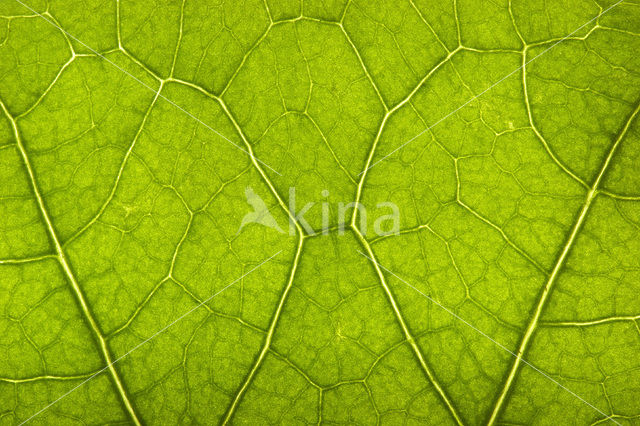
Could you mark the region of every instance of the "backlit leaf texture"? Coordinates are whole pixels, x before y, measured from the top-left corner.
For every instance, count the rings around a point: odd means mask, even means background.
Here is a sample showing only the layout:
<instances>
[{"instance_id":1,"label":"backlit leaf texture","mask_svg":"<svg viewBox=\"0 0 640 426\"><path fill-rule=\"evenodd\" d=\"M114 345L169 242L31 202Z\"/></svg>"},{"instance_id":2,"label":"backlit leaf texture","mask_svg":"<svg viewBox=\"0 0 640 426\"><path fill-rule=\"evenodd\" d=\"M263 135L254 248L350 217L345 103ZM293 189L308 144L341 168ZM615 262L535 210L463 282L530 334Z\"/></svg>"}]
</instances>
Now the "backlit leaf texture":
<instances>
[{"instance_id":1,"label":"backlit leaf texture","mask_svg":"<svg viewBox=\"0 0 640 426\"><path fill-rule=\"evenodd\" d=\"M477 425L640 424L640 3L636 0L0 0L0 424L382 424ZM373 233L381 203L393 203L399 210L400 231L387 236ZM245 224L243 219L257 198L274 218ZM302 224L292 211L292 187L298 206L313 203ZM358 202L365 208L340 215L340 205Z\"/></svg>"}]
</instances>

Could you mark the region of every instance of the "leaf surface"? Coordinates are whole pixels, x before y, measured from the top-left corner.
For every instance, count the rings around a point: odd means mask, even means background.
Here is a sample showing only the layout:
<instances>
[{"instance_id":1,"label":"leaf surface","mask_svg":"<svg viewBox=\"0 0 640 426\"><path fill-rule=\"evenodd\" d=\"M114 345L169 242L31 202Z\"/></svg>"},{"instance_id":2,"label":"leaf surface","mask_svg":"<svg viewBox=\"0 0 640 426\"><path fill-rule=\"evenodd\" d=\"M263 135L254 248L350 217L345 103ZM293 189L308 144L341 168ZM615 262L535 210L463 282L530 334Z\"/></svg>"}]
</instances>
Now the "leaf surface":
<instances>
[{"instance_id":1,"label":"leaf surface","mask_svg":"<svg viewBox=\"0 0 640 426\"><path fill-rule=\"evenodd\" d=\"M0 424L116 424L583 424L640 422L640 58L640 5L637 1L409 0L249 0L245 1L163 0L70 1L4 0L0 4L0 404ZM390 202L399 210L400 232L379 235L375 231Z\"/></svg>"}]
</instances>

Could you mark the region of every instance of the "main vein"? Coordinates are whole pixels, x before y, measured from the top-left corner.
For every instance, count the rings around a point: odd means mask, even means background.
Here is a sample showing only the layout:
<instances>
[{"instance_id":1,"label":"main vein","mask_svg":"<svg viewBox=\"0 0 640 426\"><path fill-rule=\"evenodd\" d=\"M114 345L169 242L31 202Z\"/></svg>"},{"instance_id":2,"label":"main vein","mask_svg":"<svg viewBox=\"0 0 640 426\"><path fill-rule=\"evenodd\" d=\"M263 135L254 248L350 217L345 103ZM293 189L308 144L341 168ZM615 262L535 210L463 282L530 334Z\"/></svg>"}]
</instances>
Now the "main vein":
<instances>
[{"instance_id":1,"label":"main vein","mask_svg":"<svg viewBox=\"0 0 640 426\"><path fill-rule=\"evenodd\" d=\"M490 426L496 422L506 398L512 386L522 361L523 356L539 323L539 320L560 273L573 246L591 206L598 193L598 189L617 149L627 133L633 121L640 111L640 103L638 103L615 140L605 159L597 176L588 192L584 203L568 237L556 261L553 269L546 282L533 314L520 343L516 356L500 394L492 411L488 424Z\"/></svg>"},{"instance_id":2,"label":"main vein","mask_svg":"<svg viewBox=\"0 0 640 426\"><path fill-rule=\"evenodd\" d=\"M202 92L216 100L219 103L225 114L232 123L242 141L250 154L251 162L260 175L262 179L278 202L281 209L287 214L289 221L294 224L298 238L298 242L295 256L287 282L278 302L277 307L272 317L266 337L259 354L252 367L228 408L223 420L224 425L230 422L239 404L258 371L271 347L271 342L289 293L292 287L302 251L304 240L306 236L303 228L298 221L294 213L287 206L264 170L258 162L253 154L252 146L232 113L222 98L202 90Z\"/></svg>"},{"instance_id":3,"label":"main vein","mask_svg":"<svg viewBox=\"0 0 640 426\"><path fill-rule=\"evenodd\" d=\"M74 294L80 306L82 313L98 343L99 349L107 365L112 378L115 384L121 399L134 424L139 425L141 424L129 398L121 380L112 362L112 357L108 348L106 340L101 331L88 305L85 297L72 271L64 251L61 245L39 189L32 166L22 141L17 125L16 121L2 102L0 102L0 106L4 112L11 124L18 149L29 177L30 183L40 211L44 221L50 238L54 245L58 260L72 288Z\"/></svg>"},{"instance_id":4,"label":"main vein","mask_svg":"<svg viewBox=\"0 0 640 426\"><path fill-rule=\"evenodd\" d=\"M228 408L222 423L224 425L228 424L231 420L239 403L263 362L271 346L272 339L288 295L292 287L302 250L304 238L303 234L299 233L298 244L294 260L287 283L278 303L276 310L272 318L264 343L258 356L247 376Z\"/></svg>"},{"instance_id":5,"label":"main vein","mask_svg":"<svg viewBox=\"0 0 640 426\"><path fill-rule=\"evenodd\" d=\"M422 369L430 382L444 403L457 424L462 425L464 424L454 405L444 389L437 379L434 373L427 363L423 354L416 340L409 329L390 288L387 283L383 273L375 259L375 255L370 245L357 227L352 225L352 227L358 238L368 255L374 268L393 311L406 339L414 353Z\"/></svg>"},{"instance_id":6,"label":"main vein","mask_svg":"<svg viewBox=\"0 0 640 426\"><path fill-rule=\"evenodd\" d=\"M415 339L409 329L392 292L387 283L383 274L375 260L375 255L370 245L360 231L357 224L357 219L359 210L356 206L361 202L362 192L364 187L364 183L378 144L386 124L390 116L399 109L404 102L408 101L417 88L407 97L407 98L391 110L387 111L382 120L366 160L363 172L359 174L360 180L357 187L355 203L356 207L351 218L350 227L356 234L360 243L367 252L372 260L373 265L395 317L412 349L423 371L434 388L448 409L457 424L462 425L462 420L449 397L437 379L435 375L427 363L423 354ZM421 86L431 73L420 82ZM449 56L439 64L443 63L451 57Z\"/></svg>"}]
</instances>

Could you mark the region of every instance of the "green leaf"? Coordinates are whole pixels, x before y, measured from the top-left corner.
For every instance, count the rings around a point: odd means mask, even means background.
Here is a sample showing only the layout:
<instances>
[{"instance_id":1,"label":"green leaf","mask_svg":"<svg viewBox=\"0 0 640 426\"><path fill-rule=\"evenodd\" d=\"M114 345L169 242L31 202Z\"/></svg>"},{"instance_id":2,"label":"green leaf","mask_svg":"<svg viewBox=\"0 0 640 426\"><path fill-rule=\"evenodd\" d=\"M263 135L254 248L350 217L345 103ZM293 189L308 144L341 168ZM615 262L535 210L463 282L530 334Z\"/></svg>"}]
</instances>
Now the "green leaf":
<instances>
[{"instance_id":1,"label":"green leaf","mask_svg":"<svg viewBox=\"0 0 640 426\"><path fill-rule=\"evenodd\" d=\"M637 0L437 0L259 0L210 2L203 0L2 0L0 14L0 424L318 424L638 424L640 420L640 5ZM399 230L394 233L388 207L397 206Z\"/></svg>"}]
</instances>

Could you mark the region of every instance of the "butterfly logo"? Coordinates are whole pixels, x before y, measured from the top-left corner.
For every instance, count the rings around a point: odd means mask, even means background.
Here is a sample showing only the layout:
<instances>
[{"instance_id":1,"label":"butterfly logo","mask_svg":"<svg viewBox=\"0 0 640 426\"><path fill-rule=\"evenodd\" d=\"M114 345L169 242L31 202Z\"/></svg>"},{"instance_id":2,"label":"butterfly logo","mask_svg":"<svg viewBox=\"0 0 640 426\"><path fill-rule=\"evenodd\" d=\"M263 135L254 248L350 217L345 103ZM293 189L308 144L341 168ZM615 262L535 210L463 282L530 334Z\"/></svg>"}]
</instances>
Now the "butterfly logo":
<instances>
[{"instance_id":1,"label":"butterfly logo","mask_svg":"<svg viewBox=\"0 0 640 426\"><path fill-rule=\"evenodd\" d=\"M251 223L256 223L276 230L283 234L284 232L270 212L264 200L254 191L252 187L249 186L245 188L245 194L247 202L253 209L253 211L246 214L243 218L240 226L236 234L237 235L247 225Z\"/></svg>"}]
</instances>

